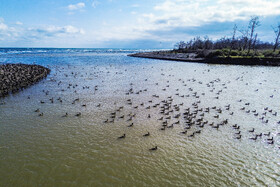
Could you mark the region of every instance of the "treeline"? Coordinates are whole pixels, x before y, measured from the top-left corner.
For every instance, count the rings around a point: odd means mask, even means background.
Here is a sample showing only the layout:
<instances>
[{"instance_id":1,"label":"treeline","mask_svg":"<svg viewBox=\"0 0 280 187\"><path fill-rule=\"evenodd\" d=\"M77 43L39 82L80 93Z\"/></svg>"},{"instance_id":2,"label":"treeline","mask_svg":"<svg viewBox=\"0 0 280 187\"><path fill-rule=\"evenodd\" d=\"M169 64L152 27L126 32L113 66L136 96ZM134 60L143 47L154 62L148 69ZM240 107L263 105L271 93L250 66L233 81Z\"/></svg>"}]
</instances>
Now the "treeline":
<instances>
[{"instance_id":1,"label":"treeline","mask_svg":"<svg viewBox=\"0 0 280 187\"><path fill-rule=\"evenodd\" d=\"M233 28L233 33L231 37L223 37L215 41L211 40L207 35L203 38L199 37L196 37L186 42L182 41L178 42L175 46L176 51L181 52L185 52L203 50L227 50L229 54L234 51L240 51L243 56L247 55L256 55L258 50L266 50L268 49L273 51L271 52L275 52L279 45L280 29L280 23L276 28L272 28L275 34L275 43L265 42L261 41L258 37L256 30L260 25L259 17L252 17L248 25L247 29L243 30L239 30L236 24Z\"/></svg>"}]
</instances>

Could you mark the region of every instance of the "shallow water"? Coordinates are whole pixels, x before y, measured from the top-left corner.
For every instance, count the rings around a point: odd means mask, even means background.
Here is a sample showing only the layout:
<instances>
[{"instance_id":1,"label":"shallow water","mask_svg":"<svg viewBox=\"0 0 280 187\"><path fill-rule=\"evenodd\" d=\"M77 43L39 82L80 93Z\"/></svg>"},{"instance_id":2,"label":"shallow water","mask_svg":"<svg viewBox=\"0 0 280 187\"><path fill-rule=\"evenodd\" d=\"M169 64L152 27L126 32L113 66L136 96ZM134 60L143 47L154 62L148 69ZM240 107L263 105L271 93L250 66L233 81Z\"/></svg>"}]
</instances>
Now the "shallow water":
<instances>
[{"instance_id":1,"label":"shallow water","mask_svg":"<svg viewBox=\"0 0 280 187\"><path fill-rule=\"evenodd\" d=\"M51 73L46 79L16 94L0 99L0 186L33 186L37 185L54 186L84 185L101 186L151 186L279 186L280 170L280 145L279 104L280 80L278 67L225 66L166 61L128 57L126 55L134 51L79 49L38 49L20 50L1 51L0 62L5 63L35 63L50 67ZM192 125L185 135L181 133L187 125L183 114L189 107L190 113L197 113L193 120L202 119L209 122L202 127L196 124ZM160 113L161 107L171 96L172 100L171 113L165 115ZM161 130L163 121L158 119L170 116L167 120L168 126L179 121L174 127ZM233 129L233 124L238 124L242 135L242 139L236 139L238 130ZM215 128L209 124L213 122L214 126L227 119L228 123ZM116 112L115 122L103 123L113 119L109 116ZM259 133L264 133L256 140L248 139ZM274 137L274 144L269 144L267 139ZM199 129L202 133L196 133L194 137L188 136ZM126 139L116 139L125 133ZM158 149L154 151L148 150L157 145ZM44 116L38 116L37 108ZM131 120L129 114L136 114ZM149 131L150 136L142 137ZM68 117L62 117L67 111ZM181 114L179 118L175 118L176 114ZM248 132L255 127L255 132ZM81 116L74 116L80 112ZM133 127L126 127L132 123ZM269 132L271 136L264 136Z\"/></svg>"}]
</instances>

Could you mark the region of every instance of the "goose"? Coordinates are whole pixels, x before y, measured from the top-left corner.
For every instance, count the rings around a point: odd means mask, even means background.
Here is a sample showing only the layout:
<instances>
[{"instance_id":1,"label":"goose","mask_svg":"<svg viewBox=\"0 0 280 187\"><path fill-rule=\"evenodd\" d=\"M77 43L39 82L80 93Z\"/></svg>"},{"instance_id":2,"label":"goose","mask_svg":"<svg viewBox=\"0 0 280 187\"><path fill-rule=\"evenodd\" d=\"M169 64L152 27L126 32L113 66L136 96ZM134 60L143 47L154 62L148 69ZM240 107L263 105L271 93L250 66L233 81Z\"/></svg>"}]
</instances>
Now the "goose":
<instances>
[{"instance_id":1,"label":"goose","mask_svg":"<svg viewBox=\"0 0 280 187\"><path fill-rule=\"evenodd\" d=\"M145 137L150 136L150 133L149 132L143 135Z\"/></svg>"},{"instance_id":2,"label":"goose","mask_svg":"<svg viewBox=\"0 0 280 187\"><path fill-rule=\"evenodd\" d=\"M157 150L157 146L154 147L149 149L150 151L154 151Z\"/></svg>"},{"instance_id":3,"label":"goose","mask_svg":"<svg viewBox=\"0 0 280 187\"><path fill-rule=\"evenodd\" d=\"M126 134L121 135L123 136L118 137L118 139L124 139L126 136Z\"/></svg>"},{"instance_id":4,"label":"goose","mask_svg":"<svg viewBox=\"0 0 280 187\"><path fill-rule=\"evenodd\" d=\"M264 133L265 136L270 136L270 132L266 133L267 134Z\"/></svg>"},{"instance_id":5,"label":"goose","mask_svg":"<svg viewBox=\"0 0 280 187\"><path fill-rule=\"evenodd\" d=\"M272 138L268 138L267 140L269 141L273 141L273 136Z\"/></svg>"},{"instance_id":6,"label":"goose","mask_svg":"<svg viewBox=\"0 0 280 187\"><path fill-rule=\"evenodd\" d=\"M234 139L241 139L242 135L239 135L239 136Z\"/></svg>"},{"instance_id":7,"label":"goose","mask_svg":"<svg viewBox=\"0 0 280 187\"><path fill-rule=\"evenodd\" d=\"M66 114L61 117L67 117L68 115L67 111Z\"/></svg>"},{"instance_id":8,"label":"goose","mask_svg":"<svg viewBox=\"0 0 280 187\"><path fill-rule=\"evenodd\" d=\"M255 129L254 128L251 130L248 131L250 132L254 132Z\"/></svg>"}]
</instances>

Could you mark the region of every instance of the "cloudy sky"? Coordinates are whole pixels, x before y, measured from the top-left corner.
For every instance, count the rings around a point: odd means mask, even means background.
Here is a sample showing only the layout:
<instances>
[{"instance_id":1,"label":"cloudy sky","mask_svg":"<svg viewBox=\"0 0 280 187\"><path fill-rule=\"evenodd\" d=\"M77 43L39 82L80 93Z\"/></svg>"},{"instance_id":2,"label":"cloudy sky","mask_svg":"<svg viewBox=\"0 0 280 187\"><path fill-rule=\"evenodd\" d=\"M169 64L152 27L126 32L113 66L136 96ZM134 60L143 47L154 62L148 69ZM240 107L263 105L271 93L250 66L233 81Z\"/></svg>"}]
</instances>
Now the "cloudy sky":
<instances>
[{"instance_id":1,"label":"cloudy sky","mask_svg":"<svg viewBox=\"0 0 280 187\"><path fill-rule=\"evenodd\" d=\"M280 0L0 0L0 47L88 47L97 48L101 47L110 48L172 48L177 41L185 41L197 36L203 37L207 34L211 39L215 39L225 36L230 37L234 24L237 24L239 30L245 30L251 16L260 16L261 26L257 28L258 36L265 41L273 41L274 37L272 26L276 26L280 21Z\"/></svg>"}]
</instances>

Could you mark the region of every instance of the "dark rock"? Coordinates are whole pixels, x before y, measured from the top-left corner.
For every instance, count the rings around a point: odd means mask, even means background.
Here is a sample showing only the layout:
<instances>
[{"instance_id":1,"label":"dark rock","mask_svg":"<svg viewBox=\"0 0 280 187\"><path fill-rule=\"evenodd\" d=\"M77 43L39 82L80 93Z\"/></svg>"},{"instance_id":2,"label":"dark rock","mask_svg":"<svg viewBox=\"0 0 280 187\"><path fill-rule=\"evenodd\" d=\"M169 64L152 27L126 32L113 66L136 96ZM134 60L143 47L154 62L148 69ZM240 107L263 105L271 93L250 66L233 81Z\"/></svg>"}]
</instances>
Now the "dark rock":
<instances>
[{"instance_id":1,"label":"dark rock","mask_svg":"<svg viewBox=\"0 0 280 187\"><path fill-rule=\"evenodd\" d=\"M50 73L50 69L47 68L39 65L14 64L3 64L5 65L0 65L0 97L4 97L10 93L14 93L35 83L44 78Z\"/></svg>"}]
</instances>

